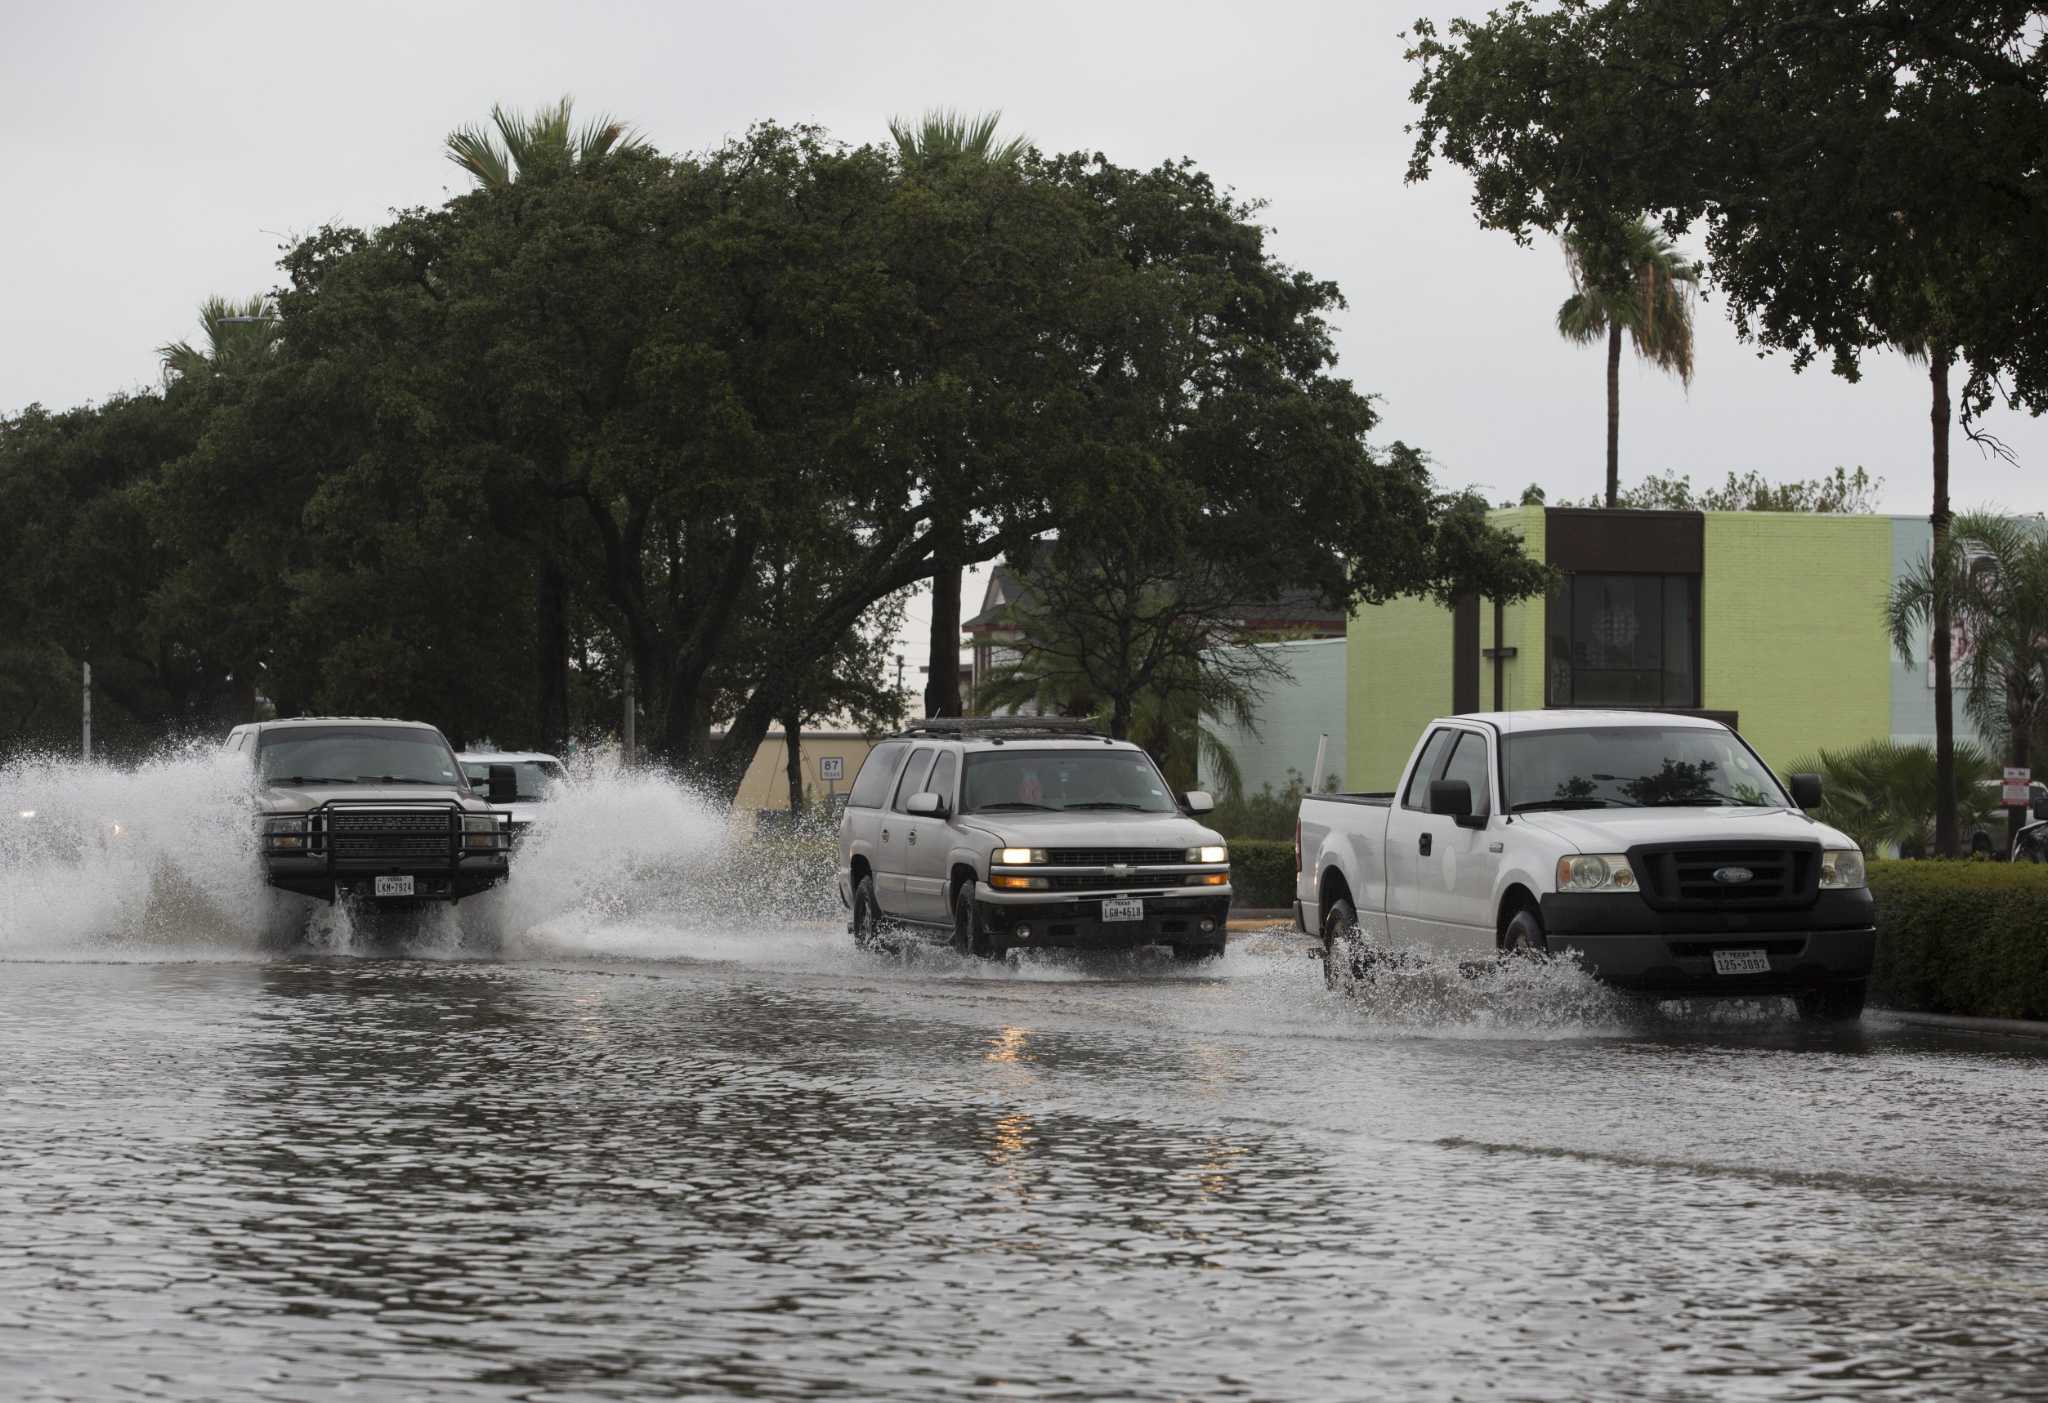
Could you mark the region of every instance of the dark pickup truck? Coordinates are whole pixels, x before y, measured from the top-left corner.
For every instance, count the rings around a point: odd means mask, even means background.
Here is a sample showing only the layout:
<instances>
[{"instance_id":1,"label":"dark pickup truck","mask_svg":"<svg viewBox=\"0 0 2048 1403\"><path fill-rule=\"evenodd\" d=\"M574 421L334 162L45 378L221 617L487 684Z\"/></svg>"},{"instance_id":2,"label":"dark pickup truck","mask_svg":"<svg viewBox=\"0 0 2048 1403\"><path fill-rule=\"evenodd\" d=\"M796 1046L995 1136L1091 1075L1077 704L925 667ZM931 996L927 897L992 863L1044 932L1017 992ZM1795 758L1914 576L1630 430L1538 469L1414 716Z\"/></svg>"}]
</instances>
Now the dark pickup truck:
<instances>
[{"instance_id":1,"label":"dark pickup truck","mask_svg":"<svg viewBox=\"0 0 2048 1403\"><path fill-rule=\"evenodd\" d=\"M487 801L515 788L511 771L490 770L488 797L473 790L445 736L430 724L390 719L337 717L284 720L239 726L230 734L224 748L250 762L258 780L258 848L270 886L327 901L347 896L387 907L458 901L500 883L507 874L511 831Z\"/></svg>"}]
</instances>

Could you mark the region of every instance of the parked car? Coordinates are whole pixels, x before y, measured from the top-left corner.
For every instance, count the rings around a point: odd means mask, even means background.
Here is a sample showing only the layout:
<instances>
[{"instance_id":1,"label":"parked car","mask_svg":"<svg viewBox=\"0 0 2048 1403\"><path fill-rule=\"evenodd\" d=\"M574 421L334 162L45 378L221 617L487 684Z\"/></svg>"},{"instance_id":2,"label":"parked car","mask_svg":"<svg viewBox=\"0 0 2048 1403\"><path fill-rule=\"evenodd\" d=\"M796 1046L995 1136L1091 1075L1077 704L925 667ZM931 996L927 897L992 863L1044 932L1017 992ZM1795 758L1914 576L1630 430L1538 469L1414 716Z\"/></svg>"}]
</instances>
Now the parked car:
<instances>
[{"instance_id":1,"label":"parked car","mask_svg":"<svg viewBox=\"0 0 2048 1403\"><path fill-rule=\"evenodd\" d=\"M1802 811L1820 803L1819 777L1792 775L1788 790L1734 730L1710 720L1659 713L1548 710L1444 717L1426 727L1393 794L1310 795L1301 802L1297 831L1297 925L1323 937L1328 975L1336 985L1365 974L1386 951L1435 950L1472 960L1510 953L1577 955L1599 979L1662 997L1792 995L1809 1019L1860 1017L1875 946L1874 907L1857 844Z\"/></svg>"},{"instance_id":2,"label":"parked car","mask_svg":"<svg viewBox=\"0 0 2048 1403\"><path fill-rule=\"evenodd\" d=\"M2007 810L2001 805L2002 781L1990 780L1982 783L1986 807L1962 839L1968 853L1990 856L2006 853L2008 845L2008 829ZM2048 819L2048 784L2035 780L2030 786L2029 815L2034 820Z\"/></svg>"},{"instance_id":3,"label":"parked car","mask_svg":"<svg viewBox=\"0 0 2048 1403\"><path fill-rule=\"evenodd\" d=\"M493 801L490 807L508 822L515 845L542 814L543 808L559 785L566 781L566 771L561 761L553 755L537 752L486 752L464 751L457 758L471 786L487 785L492 768L502 766L512 770L516 791L508 802Z\"/></svg>"},{"instance_id":4,"label":"parked car","mask_svg":"<svg viewBox=\"0 0 2048 1403\"><path fill-rule=\"evenodd\" d=\"M474 790L442 732L426 723L382 718L328 717L253 723L233 729L224 748L250 762L259 787L258 844L269 885L327 901L353 896L385 907L458 901L501 882L506 875L510 833L490 803L509 804L516 792L513 772L506 766L490 766L487 796Z\"/></svg>"},{"instance_id":5,"label":"parked car","mask_svg":"<svg viewBox=\"0 0 2048 1403\"><path fill-rule=\"evenodd\" d=\"M1175 793L1142 747L1098 735L1084 723L1022 718L925 721L875 746L855 781L839 828L838 890L857 944L873 946L887 925L946 939L960 952L999 959L1012 948L1121 948L1167 944L1183 960L1222 954L1231 899L1229 853L1220 835L1195 819L1214 806L1206 792Z\"/></svg>"},{"instance_id":6,"label":"parked car","mask_svg":"<svg viewBox=\"0 0 2048 1403\"><path fill-rule=\"evenodd\" d=\"M2048 822L2034 822L2022 828L2015 838L2012 860L2016 862L2028 862L2041 863L2048 862Z\"/></svg>"}]
</instances>

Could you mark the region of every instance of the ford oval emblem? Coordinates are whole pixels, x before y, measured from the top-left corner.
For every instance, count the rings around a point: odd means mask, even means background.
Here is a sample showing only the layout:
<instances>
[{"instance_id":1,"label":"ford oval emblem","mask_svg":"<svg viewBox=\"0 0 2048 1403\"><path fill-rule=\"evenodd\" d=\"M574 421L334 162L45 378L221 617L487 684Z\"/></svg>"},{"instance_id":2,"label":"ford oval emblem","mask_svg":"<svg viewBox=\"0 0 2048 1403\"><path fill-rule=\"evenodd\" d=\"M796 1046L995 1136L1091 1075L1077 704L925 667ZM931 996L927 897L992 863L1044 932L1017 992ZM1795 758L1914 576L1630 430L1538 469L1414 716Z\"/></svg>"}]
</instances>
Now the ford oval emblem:
<instances>
[{"instance_id":1,"label":"ford oval emblem","mask_svg":"<svg viewBox=\"0 0 2048 1403\"><path fill-rule=\"evenodd\" d=\"M1747 883L1753 879L1754 873L1748 868L1737 866L1725 866L1715 869L1712 875L1717 882L1730 885Z\"/></svg>"}]
</instances>

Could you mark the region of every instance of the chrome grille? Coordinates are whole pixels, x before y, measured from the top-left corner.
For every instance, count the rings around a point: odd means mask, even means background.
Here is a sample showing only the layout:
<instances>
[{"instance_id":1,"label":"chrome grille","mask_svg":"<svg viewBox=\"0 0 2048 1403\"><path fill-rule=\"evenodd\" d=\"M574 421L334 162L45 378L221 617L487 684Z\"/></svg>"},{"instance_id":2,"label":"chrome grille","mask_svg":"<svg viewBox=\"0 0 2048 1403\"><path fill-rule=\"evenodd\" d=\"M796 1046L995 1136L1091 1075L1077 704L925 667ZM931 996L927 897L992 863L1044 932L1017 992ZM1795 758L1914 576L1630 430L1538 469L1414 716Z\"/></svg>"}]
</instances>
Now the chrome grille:
<instances>
[{"instance_id":1,"label":"chrome grille","mask_svg":"<svg viewBox=\"0 0 2048 1403\"><path fill-rule=\"evenodd\" d=\"M1048 851L1049 864L1057 866L1087 866L1180 864L1185 860L1186 848L1176 849L1052 849Z\"/></svg>"}]
</instances>

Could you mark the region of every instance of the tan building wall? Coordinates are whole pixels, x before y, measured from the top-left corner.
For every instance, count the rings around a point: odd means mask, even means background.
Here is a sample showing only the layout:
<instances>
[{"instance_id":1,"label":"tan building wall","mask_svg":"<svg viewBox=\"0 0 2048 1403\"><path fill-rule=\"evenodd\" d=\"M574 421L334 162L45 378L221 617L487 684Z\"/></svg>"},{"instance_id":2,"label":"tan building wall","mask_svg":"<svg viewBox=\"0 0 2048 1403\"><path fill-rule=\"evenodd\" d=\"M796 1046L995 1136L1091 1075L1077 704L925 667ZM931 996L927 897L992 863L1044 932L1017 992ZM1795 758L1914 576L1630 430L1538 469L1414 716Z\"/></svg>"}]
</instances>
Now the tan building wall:
<instances>
[{"instance_id":1,"label":"tan building wall","mask_svg":"<svg viewBox=\"0 0 2048 1403\"><path fill-rule=\"evenodd\" d=\"M881 738L848 731L805 732L800 736L800 759L807 802L815 805L831 794L846 795L868 754ZM789 809L786 744L780 729L770 732L755 754L733 803L735 812ZM842 765L838 779L824 778L821 762L837 757Z\"/></svg>"}]
</instances>

